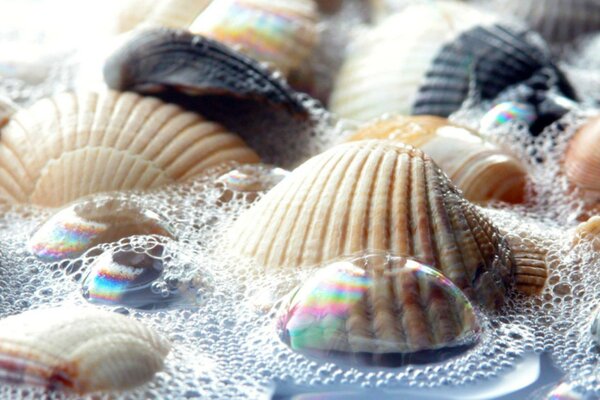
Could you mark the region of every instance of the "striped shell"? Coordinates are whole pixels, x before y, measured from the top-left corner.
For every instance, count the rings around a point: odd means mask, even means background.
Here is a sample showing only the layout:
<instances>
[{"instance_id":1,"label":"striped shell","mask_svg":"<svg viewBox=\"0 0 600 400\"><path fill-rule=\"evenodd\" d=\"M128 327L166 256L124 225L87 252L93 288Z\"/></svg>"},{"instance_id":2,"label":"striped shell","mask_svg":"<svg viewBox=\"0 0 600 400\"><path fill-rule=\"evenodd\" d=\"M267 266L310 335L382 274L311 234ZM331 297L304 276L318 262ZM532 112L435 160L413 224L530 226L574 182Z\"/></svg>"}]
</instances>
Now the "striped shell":
<instances>
[{"instance_id":1,"label":"striped shell","mask_svg":"<svg viewBox=\"0 0 600 400\"><path fill-rule=\"evenodd\" d=\"M516 17L522 19L534 30L540 33L549 43L563 44L585 34L593 33L600 30L600 4L595 0L544 0L542 5L539 0L497 0L493 4L498 11L512 18Z\"/></svg>"},{"instance_id":2,"label":"striped shell","mask_svg":"<svg viewBox=\"0 0 600 400\"><path fill-rule=\"evenodd\" d=\"M16 114L3 130L0 140L0 194L15 202L29 202L46 206L59 206L78 198L93 193L116 190L145 189L186 179L225 161L258 162L259 158L238 136L226 131L222 126L204 119L200 116L156 99L135 94L110 91L105 93L67 93L39 101L31 107Z\"/></svg>"},{"instance_id":3,"label":"striped shell","mask_svg":"<svg viewBox=\"0 0 600 400\"><path fill-rule=\"evenodd\" d=\"M279 335L295 351L310 351L377 354L412 353L422 351L443 349L446 354L451 347L471 345L478 338L479 326L472 305L462 292L440 273L414 260L375 254L360 257L345 259L318 269L312 277L301 285L283 305L278 320ZM416 361L414 353L410 361Z\"/></svg>"},{"instance_id":4,"label":"striped shell","mask_svg":"<svg viewBox=\"0 0 600 400\"><path fill-rule=\"evenodd\" d=\"M492 100L505 89L528 79L543 69L550 71L555 84L567 97L574 98L575 93L561 71L555 66L548 48L540 37L534 32L522 28L495 24L491 26L478 26L466 31L442 48L435 57L420 88L412 110L414 114L426 114L446 116L459 109L470 93L482 99Z\"/></svg>"},{"instance_id":5,"label":"striped shell","mask_svg":"<svg viewBox=\"0 0 600 400\"><path fill-rule=\"evenodd\" d=\"M393 142L373 140L343 144L310 159L295 170L244 213L231 228L230 238L232 251L270 268L292 268L319 264L344 255L370 250L388 251L401 256L412 257L439 270L471 298L484 305L497 308L502 305L507 290L513 280L513 265L510 251L494 226L471 204L462 198L459 192L428 156L419 150Z\"/></svg>"},{"instance_id":6,"label":"striped shell","mask_svg":"<svg viewBox=\"0 0 600 400\"><path fill-rule=\"evenodd\" d=\"M479 24L492 23L495 17L467 4L447 1L434 1L411 5L385 19L363 35L357 37L348 50L348 55L336 80L329 104L331 111L343 117L361 121L368 121L387 113L410 114L419 88L430 65L444 44L452 40L463 31Z\"/></svg>"},{"instance_id":7,"label":"striped shell","mask_svg":"<svg viewBox=\"0 0 600 400\"><path fill-rule=\"evenodd\" d=\"M584 123L569 142L567 150L564 157L564 170L567 177L570 182L582 190L584 195L594 202L600 201L600 155L597 148L600 144L600 116L594 116Z\"/></svg>"},{"instance_id":8,"label":"striped shell","mask_svg":"<svg viewBox=\"0 0 600 400\"><path fill-rule=\"evenodd\" d=\"M115 29L118 32L125 32L133 29L139 26L162 26L178 28L188 28L197 16L210 4L212 0L155 0L151 1L143 0L125 0L120 2L120 9L118 13Z\"/></svg>"},{"instance_id":9,"label":"striped shell","mask_svg":"<svg viewBox=\"0 0 600 400\"><path fill-rule=\"evenodd\" d=\"M169 351L169 344L155 332L135 320L116 313L94 309L69 307L29 311L0 320L0 381L9 384L22 384L40 386L50 391L60 390L82 394L90 392L121 390L132 388L149 381L163 366L164 359Z\"/></svg>"},{"instance_id":10,"label":"striped shell","mask_svg":"<svg viewBox=\"0 0 600 400\"><path fill-rule=\"evenodd\" d=\"M499 200L511 203L519 203L524 200L527 172L523 164L511 154L495 145L485 141L476 133L467 129L450 123L447 119L433 116L415 116L411 117L396 117L366 126L352 135L349 140L380 139L389 139L418 147L432 158L462 191L466 199L475 202L483 202L491 200Z\"/></svg>"},{"instance_id":11,"label":"striped shell","mask_svg":"<svg viewBox=\"0 0 600 400\"><path fill-rule=\"evenodd\" d=\"M196 19L190 27L191 31L209 37L238 49L249 56L272 65L286 75L299 68L310 55L317 42L318 37L317 26L317 6L313 0L227 0L214 2Z\"/></svg>"},{"instance_id":12,"label":"striped shell","mask_svg":"<svg viewBox=\"0 0 600 400\"><path fill-rule=\"evenodd\" d=\"M576 228L573 237L572 241L573 245L577 245L583 242L590 242L592 246L595 251L600 251L600 216L593 216L586 221L579 224Z\"/></svg>"}]
</instances>

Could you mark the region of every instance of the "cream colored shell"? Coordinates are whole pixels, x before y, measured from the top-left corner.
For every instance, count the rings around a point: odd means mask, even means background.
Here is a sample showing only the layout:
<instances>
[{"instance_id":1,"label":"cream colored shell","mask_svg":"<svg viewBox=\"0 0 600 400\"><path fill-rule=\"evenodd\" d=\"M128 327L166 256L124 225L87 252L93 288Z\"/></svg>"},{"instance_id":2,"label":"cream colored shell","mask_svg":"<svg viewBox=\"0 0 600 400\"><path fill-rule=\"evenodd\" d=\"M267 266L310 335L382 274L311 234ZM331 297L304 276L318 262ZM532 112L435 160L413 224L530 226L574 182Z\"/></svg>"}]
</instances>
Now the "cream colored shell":
<instances>
[{"instance_id":1,"label":"cream colored shell","mask_svg":"<svg viewBox=\"0 0 600 400\"><path fill-rule=\"evenodd\" d=\"M465 128L450 123L447 119L433 116L415 116L405 117L397 116L392 118L367 125L350 136L349 140L378 139L389 139L418 147L431 157L462 191L466 199L475 202L486 202L492 200L497 200L513 203L521 203L524 199L528 173L524 166L514 155L494 144L486 141L474 132Z\"/></svg>"},{"instance_id":2,"label":"cream colored shell","mask_svg":"<svg viewBox=\"0 0 600 400\"><path fill-rule=\"evenodd\" d=\"M564 170L569 181L583 191L584 196L594 203L600 201L600 153L598 149L600 142L600 116L594 116L587 121L575 134L569 143L564 159Z\"/></svg>"},{"instance_id":3,"label":"cream colored shell","mask_svg":"<svg viewBox=\"0 0 600 400\"><path fill-rule=\"evenodd\" d=\"M90 392L120 390L131 388L149 381L163 366L164 360L171 346L154 331L135 320L116 313L87 308L66 307L29 311L0 320L0 358L12 362L0 363L0 379L5 378L11 383L17 383L41 386L51 390L62 390L71 391L81 394Z\"/></svg>"},{"instance_id":4,"label":"cream colored shell","mask_svg":"<svg viewBox=\"0 0 600 400\"><path fill-rule=\"evenodd\" d=\"M428 156L419 150L393 142L373 140L340 145L309 160L295 170L238 219L231 229L230 238L232 251L270 268L293 268L319 264L337 257L367 250L383 250L402 256L412 257L441 271L470 297L487 306L497 307L502 304L505 293L513 281L513 265L511 252L494 226L474 206L467 202Z\"/></svg>"},{"instance_id":5,"label":"cream colored shell","mask_svg":"<svg viewBox=\"0 0 600 400\"><path fill-rule=\"evenodd\" d=\"M236 161L242 163L258 162L259 158L239 137L215 123L207 121L200 116L154 98L134 94L110 91L103 93L68 93L42 100L30 108L17 113L3 130L0 140L0 194L13 202L29 202L46 206L58 206L92 193L117 190L146 189L186 179L225 161Z\"/></svg>"},{"instance_id":6,"label":"cream colored shell","mask_svg":"<svg viewBox=\"0 0 600 400\"><path fill-rule=\"evenodd\" d=\"M133 29L139 26L163 26L175 28L187 28L193 21L211 2L211 0L125 0L120 2L117 13L115 30L118 32L125 32Z\"/></svg>"}]
</instances>

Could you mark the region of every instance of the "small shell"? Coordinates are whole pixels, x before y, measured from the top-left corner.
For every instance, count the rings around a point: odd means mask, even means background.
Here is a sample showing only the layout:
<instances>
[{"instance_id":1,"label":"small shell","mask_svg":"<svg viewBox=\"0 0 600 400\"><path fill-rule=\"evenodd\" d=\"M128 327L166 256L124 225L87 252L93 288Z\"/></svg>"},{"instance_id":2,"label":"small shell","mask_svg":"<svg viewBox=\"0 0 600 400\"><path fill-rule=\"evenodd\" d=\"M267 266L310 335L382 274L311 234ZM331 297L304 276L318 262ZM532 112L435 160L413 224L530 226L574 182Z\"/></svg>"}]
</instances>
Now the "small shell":
<instances>
[{"instance_id":1,"label":"small shell","mask_svg":"<svg viewBox=\"0 0 600 400\"><path fill-rule=\"evenodd\" d=\"M376 139L389 139L418 147L431 157L463 192L466 199L475 202L483 202L491 200L499 200L511 203L521 203L524 199L527 174L525 167L513 155L493 144L485 141L474 132L462 127L452 124L445 118L430 116L417 116L413 117L395 117L366 126L351 136L349 140Z\"/></svg>"},{"instance_id":2,"label":"small shell","mask_svg":"<svg viewBox=\"0 0 600 400\"><path fill-rule=\"evenodd\" d=\"M0 381L10 384L24 384L44 387L49 391L62 390L79 394L100 391L124 390L138 386L148 381L163 368L164 359L169 351L169 344L155 332L137 321L117 313L85 308L56 308L29 311L0 320Z\"/></svg>"},{"instance_id":3,"label":"small shell","mask_svg":"<svg viewBox=\"0 0 600 400\"><path fill-rule=\"evenodd\" d=\"M104 93L69 93L42 100L25 110L16 114L3 130L0 140L0 194L15 202L29 202L46 206L59 206L78 198L93 193L116 190L146 189L187 179L225 161L236 161L242 163L259 161L258 156L236 135L226 131L222 126L206 120L200 116L154 98L140 96L133 93L110 92Z\"/></svg>"},{"instance_id":4,"label":"small shell","mask_svg":"<svg viewBox=\"0 0 600 400\"><path fill-rule=\"evenodd\" d=\"M348 55L340 71L329 103L331 111L345 118L363 121L368 121L387 113L410 114L419 89L432 62L444 44L452 40L463 31L476 25L495 22L496 17L465 3L446 1L436 1L410 5L401 11L386 18L369 31L357 37L348 50Z\"/></svg>"},{"instance_id":5,"label":"small shell","mask_svg":"<svg viewBox=\"0 0 600 400\"><path fill-rule=\"evenodd\" d=\"M135 235L157 235L170 238L174 238L172 230L168 225L165 218L150 210L144 209L138 205L124 200L108 196L98 196L82 200L59 211L39 227L30 238L28 245L31 252L37 257L45 261L57 261L76 258L93 247L103 243L115 242L123 238Z\"/></svg>"},{"instance_id":6,"label":"small shell","mask_svg":"<svg viewBox=\"0 0 600 400\"><path fill-rule=\"evenodd\" d=\"M600 216L593 216L585 222L579 224L575 230L573 238L573 245L576 245L582 242L591 242L594 250L596 251L600 251Z\"/></svg>"},{"instance_id":7,"label":"small shell","mask_svg":"<svg viewBox=\"0 0 600 400\"><path fill-rule=\"evenodd\" d=\"M478 339L479 327L472 305L464 294L449 280L437 271L418 262L408 259L375 254L335 262L317 270L314 276L300 286L283 306L278 321L278 325L281 337L294 351L304 352L390 354L402 354L443 349L446 354L451 347L472 345ZM414 362L414 355L409 358Z\"/></svg>"},{"instance_id":8,"label":"small shell","mask_svg":"<svg viewBox=\"0 0 600 400\"><path fill-rule=\"evenodd\" d=\"M231 228L230 241L232 250L241 256L250 257L262 265L273 268L292 268L319 264L338 257L371 249L385 251L419 260L440 270L471 298L484 305L497 308L503 304L506 291L514 279L511 253L493 225L471 204L462 198L459 192L428 156L419 150L394 142L373 140L355 142L338 146L305 162L245 212Z\"/></svg>"},{"instance_id":9,"label":"small shell","mask_svg":"<svg viewBox=\"0 0 600 400\"><path fill-rule=\"evenodd\" d=\"M299 68L311 54L318 38L317 25L317 11L315 2L311 0L227 0L214 2L190 25L190 30L231 46L256 59L271 64L285 75Z\"/></svg>"},{"instance_id":10,"label":"small shell","mask_svg":"<svg viewBox=\"0 0 600 400\"><path fill-rule=\"evenodd\" d=\"M591 201L596 202L600 200L600 152L597 151L600 144L600 116L595 116L591 118L578 130L570 141L564 159L564 167L565 173L569 181L583 191L585 196L590 198Z\"/></svg>"},{"instance_id":11,"label":"small shell","mask_svg":"<svg viewBox=\"0 0 600 400\"><path fill-rule=\"evenodd\" d=\"M557 86L567 97L575 98L574 91L560 70L555 65L549 50L539 36L533 32L521 28L496 24L491 26L478 26L464 32L453 41L443 47L435 57L419 90L413 109L413 114L425 114L447 116L460 108L470 92L484 100L493 99L506 88L524 81L543 69L552 71Z\"/></svg>"}]
</instances>

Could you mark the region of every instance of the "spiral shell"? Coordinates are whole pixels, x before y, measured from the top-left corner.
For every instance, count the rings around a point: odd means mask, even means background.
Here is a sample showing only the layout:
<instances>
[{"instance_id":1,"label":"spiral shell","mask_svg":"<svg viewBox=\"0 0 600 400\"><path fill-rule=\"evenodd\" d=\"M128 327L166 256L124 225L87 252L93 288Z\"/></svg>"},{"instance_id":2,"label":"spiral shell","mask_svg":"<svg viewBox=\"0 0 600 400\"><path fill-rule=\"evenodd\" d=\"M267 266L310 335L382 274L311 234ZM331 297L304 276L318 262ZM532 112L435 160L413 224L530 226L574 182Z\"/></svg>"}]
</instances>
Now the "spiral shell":
<instances>
[{"instance_id":1,"label":"spiral shell","mask_svg":"<svg viewBox=\"0 0 600 400\"><path fill-rule=\"evenodd\" d=\"M295 351L308 352L317 350L322 352L363 353L375 355L400 353L404 354L443 349L446 354L451 347L470 345L478 339L479 326L472 305L462 292L440 273L414 260L377 254L370 254L360 257L344 259L318 269L312 277L301 285L283 305L278 320L278 325L282 339ZM411 361L417 357L411 354Z\"/></svg>"},{"instance_id":2,"label":"spiral shell","mask_svg":"<svg viewBox=\"0 0 600 400\"><path fill-rule=\"evenodd\" d=\"M190 26L190 30L231 46L260 61L269 63L286 75L295 70L310 56L318 38L316 3L312 0L230 0L212 3Z\"/></svg>"},{"instance_id":3,"label":"spiral shell","mask_svg":"<svg viewBox=\"0 0 600 400\"><path fill-rule=\"evenodd\" d=\"M510 251L493 225L471 204L462 198L459 192L428 156L419 150L394 142L373 140L343 144L312 158L296 169L241 216L231 229L231 250L242 256L248 257L269 268L291 268L319 264L337 257L367 250L379 250L414 258L441 271L471 298L482 304L492 307L501 307L506 292L513 280L513 266Z\"/></svg>"},{"instance_id":4,"label":"spiral shell","mask_svg":"<svg viewBox=\"0 0 600 400\"><path fill-rule=\"evenodd\" d=\"M570 141L564 157L564 169L566 176L570 182L582 190L585 197L594 202L600 201L600 155L598 152L598 146L600 143L600 116L593 116L581 126Z\"/></svg>"},{"instance_id":5,"label":"spiral shell","mask_svg":"<svg viewBox=\"0 0 600 400\"><path fill-rule=\"evenodd\" d=\"M31 107L16 114L2 132L0 143L0 194L15 202L29 202L46 206L59 206L85 195L104 191L138 189L145 189L189 178L213 166L230 160L242 163L259 161L258 156L236 135L226 131L222 126L204 119L200 116L156 99L135 94L110 91L105 93L69 93L42 100Z\"/></svg>"},{"instance_id":6,"label":"spiral shell","mask_svg":"<svg viewBox=\"0 0 600 400\"><path fill-rule=\"evenodd\" d=\"M99 391L108 391L129 389L149 381L163 366L164 359L169 351L169 343L155 332L137 321L116 313L86 308L61 308L32 310L0 320L0 381L11 384L22 384L40 386L50 391L60 390L80 394Z\"/></svg>"},{"instance_id":7,"label":"spiral shell","mask_svg":"<svg viewBox=\"0 0 600 400\"><path fill-rule=\"evenodd\" d=\"M476 25L492 23L496 17L464 3L445 1L436 1L410 5L400 12L392 15L382 21L369 31L357 37L348 49L348 55L336 80L329 104L331 111L343 117L361 121L367 121L387 113L410 114L419 89L432 62L446 43L452 40L462 32Z\"/></svg>"},{"instance_id":8,"label":"spiral shell","mask_svg":"<svg viewBox=\"0 0 600 400\"><path fill-rule=\"evenodd\" d=\"M433 116L424 116L402 117L398 116L366 126L352 135L349 140L378 139L389 139L418 147L432 158L462 191L466 199L475 202L483 202L491 200L498 200L514 203L521 203L524 199L527 174L525 167L511 154L484 140L474 132L462 127L450 123L447 119Z\"/></svg>"}]
</instances>

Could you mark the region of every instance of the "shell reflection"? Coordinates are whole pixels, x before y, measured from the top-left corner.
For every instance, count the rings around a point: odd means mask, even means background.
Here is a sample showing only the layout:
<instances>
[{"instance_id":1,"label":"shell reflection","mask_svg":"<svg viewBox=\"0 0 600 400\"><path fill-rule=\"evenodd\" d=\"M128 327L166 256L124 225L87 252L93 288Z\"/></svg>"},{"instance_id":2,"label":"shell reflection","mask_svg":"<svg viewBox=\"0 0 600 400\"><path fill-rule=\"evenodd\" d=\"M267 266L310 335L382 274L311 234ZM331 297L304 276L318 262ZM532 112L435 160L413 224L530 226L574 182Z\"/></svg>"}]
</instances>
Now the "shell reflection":
<instances>
[{"instance_id":1,"label":"shell reflection","mask_svg":"<svg viewBox=\"0 0 600 400\"><path fill-rule=\"evenodd\" d=\"M28 245L31 252L37 257L45 261L58 261L77 257L96 245L118 241L123 238L135 235L156 235L175 238L165 219L153 211L141 208L133 202L108 196L88 198L73 204L59 211L39 227L30 238Z\"/></svg>"},{"instance_id":2,"label":"shell reflection","mask_svg":"<svg viewBox=\"0 0 600 400\"><path fill-rule=\"evenodd\" d=\"M408 358L402 357L402 362L428 362L436 359L436 350L470 346L477 341L480 329L472 305L463 293L444 275L416 261L380 254L374 254L336 262L321 269L309 280L299 287L284 306L278 320L278 327L282 338L292 349L300 352L366 356L417 353ZM376 356L372 359L375 363L392 361Z\"/></svg>"}]
</instances>

